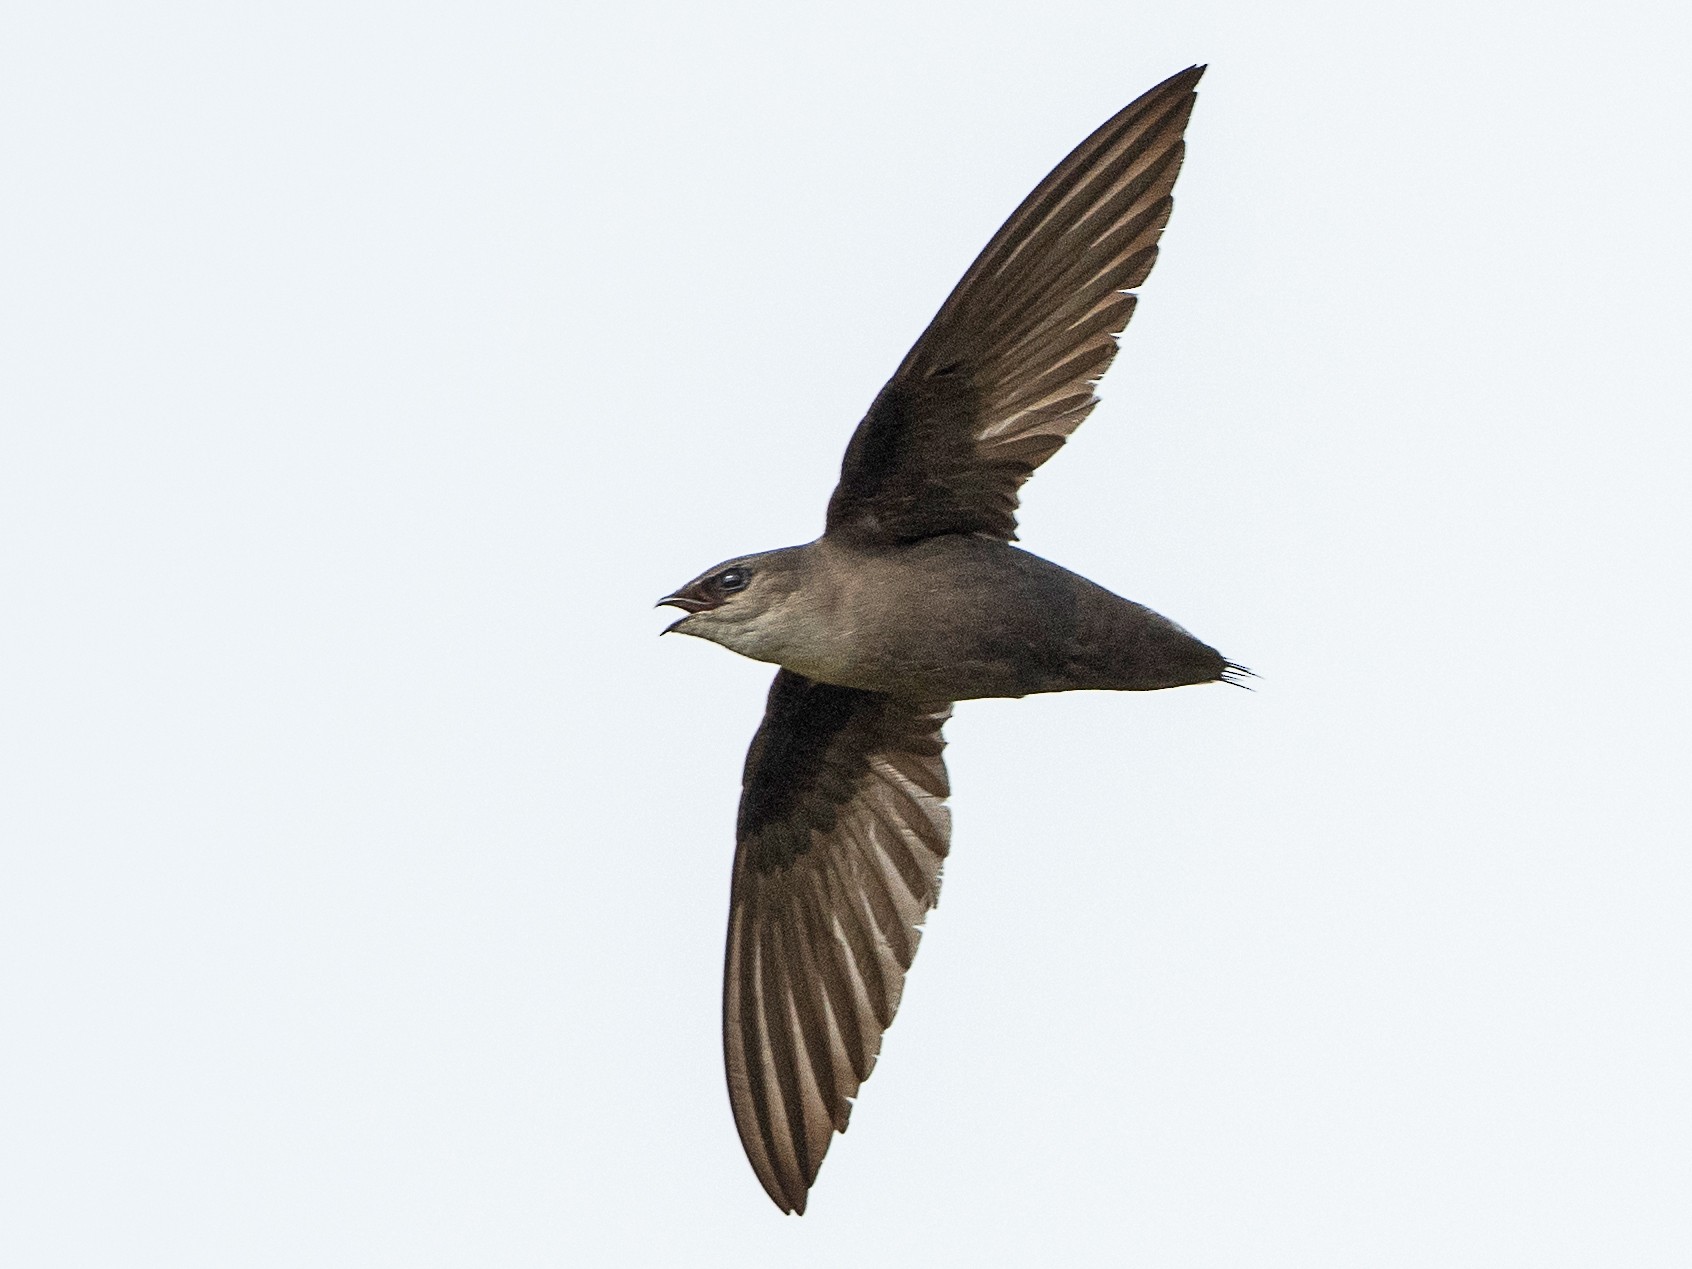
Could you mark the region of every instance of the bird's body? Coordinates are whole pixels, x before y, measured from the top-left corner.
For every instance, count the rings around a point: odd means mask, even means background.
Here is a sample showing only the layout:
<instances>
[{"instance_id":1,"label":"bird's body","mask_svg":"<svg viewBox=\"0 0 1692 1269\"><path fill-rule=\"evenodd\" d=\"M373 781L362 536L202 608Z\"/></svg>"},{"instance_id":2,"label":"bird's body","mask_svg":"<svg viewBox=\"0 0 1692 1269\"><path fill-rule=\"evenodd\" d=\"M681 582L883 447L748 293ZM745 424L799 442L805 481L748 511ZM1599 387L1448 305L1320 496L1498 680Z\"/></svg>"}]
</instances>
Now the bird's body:
<instances>
[{"instance_id":1,"label":"bird's body","mask_svg":"<svg viewBox=\"0 0 1692 1269\"><path fill-rule=\"evenodd\" d=\"M850 440L821 538L805 545L740 557L715 566L661 601L686 611L670 628L780 666L748 755L739 812L724 985L724 1050L731 1104L746 1154L768 1194L785 1211L801 1211L833 1134L842 1130L892 1020L951 839L941 729L955 701L1082 689L1139 691L1226 680L1242 671L1168 619L1013 545L1018 488L1087 417L1142 283L1154 264L1183 152L1183 134L1202 67L1176 74L1107 121L1039 185L982 252L872 405Z\"/></svg>"},{"instance_id":2,"label":"bird's body","mask_svg":"<svg viewBox=\"0 0 1692 1269\"><path fill-rule=\"evenodd\" d=\"M759 582L803 577L803 583L782 588L780 599L744 622L731 619L727 610L710 610L686 620L688 632L824 683L887 694L918 702L948 702L1072 690L1148 690L1219 680L1228 667L1221 655L1160 615L1047 560L1003 542L975 535L945 534L904 544L869 548L823 539L737 561Z\"/></svg>"}]
</instances>

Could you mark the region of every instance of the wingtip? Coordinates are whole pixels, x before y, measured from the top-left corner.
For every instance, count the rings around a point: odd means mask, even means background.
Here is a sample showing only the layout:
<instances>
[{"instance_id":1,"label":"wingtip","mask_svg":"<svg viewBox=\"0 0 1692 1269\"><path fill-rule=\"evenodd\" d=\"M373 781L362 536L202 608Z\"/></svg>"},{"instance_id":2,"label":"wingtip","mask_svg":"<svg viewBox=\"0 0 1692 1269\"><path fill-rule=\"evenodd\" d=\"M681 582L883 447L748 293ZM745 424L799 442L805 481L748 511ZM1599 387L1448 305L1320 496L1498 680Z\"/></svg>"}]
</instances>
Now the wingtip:
<instances>
[{"instance_id":1,"label":"wingtip","mask_svg":"<svg viewBox=\"0 0 1692 1269\"><path fill-rule=\"evenodd\" d=\"M1208 69L1208 64L1194 64L1171 76L1151 92L1170 91L1189 94L1196 94L1196 86Z\"/></svg>"},{"instance_id":2,"label":"wingtip","mask_svg":"<svg viewBox=\"0 0 1692 1269\"><path fill-rule=\"evenodd\" d=\"M790 1198L778 1187L766 1183L764 1187L767 1195L783 1215L804 1216L808 1198L808 1191L801 1191L796 1198Z\"/></svg>"},{"instance_id":3,"label":"wingtip","mask_svg":"<svg viewBox=\"0 0 1692 1269\"><path fill-rule=\"evenodd\" d=\"M1138 97L1113 119L1105 124L1107 128L1122 118L1146 109L1190 111L1197 97L1197 85L1207 70L1207 64L1195 64L1171 75Z\"/></svg>"}]
</instances>

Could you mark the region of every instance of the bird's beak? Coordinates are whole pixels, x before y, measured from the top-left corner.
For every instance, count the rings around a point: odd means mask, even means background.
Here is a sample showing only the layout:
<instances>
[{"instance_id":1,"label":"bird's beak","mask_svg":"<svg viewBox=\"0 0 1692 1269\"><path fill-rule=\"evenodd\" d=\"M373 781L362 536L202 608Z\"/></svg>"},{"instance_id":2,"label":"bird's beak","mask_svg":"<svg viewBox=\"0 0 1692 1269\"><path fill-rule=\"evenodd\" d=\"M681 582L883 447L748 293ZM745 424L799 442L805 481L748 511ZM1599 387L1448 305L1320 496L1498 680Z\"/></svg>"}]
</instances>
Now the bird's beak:
<instances>
[{"instance_id":1,"label":"bird's beak","mask_svg":"<svg viewBox=\"0 0 1692 1269\"><path fill-rule=\"evenodd\" d=\"M655 606L673 606L681 609L690 614L710 609L716 605L687 590L683 590L660 599Z\"/></svg>"},{"instance_id":2,"label":"bird's beak","mask_svg":"<svg viewBox=\"0 0 1692 1269\"><path fill-rule=\"evenodd\" d=\"M696 586L691 585L660 599L656 606L672 606L682 609L685 615L665 628L660 634L667 634L682 626L692 615L718 607L718 603L704 596Z\"/></svg>"}]
</instances>

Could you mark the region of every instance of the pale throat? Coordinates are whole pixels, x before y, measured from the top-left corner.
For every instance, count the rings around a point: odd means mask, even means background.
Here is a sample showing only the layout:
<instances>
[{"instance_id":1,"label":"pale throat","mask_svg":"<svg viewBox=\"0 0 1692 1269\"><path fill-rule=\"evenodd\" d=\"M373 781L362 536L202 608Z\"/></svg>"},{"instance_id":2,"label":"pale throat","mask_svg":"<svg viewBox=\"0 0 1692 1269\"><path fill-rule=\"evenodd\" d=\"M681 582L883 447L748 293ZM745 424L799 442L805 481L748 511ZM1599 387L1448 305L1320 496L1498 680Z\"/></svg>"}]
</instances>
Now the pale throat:
<instances>
[{"instance_id":1,"label":"pale throat","mask_svg":"<svg viewBox=\"0 0 1692 1269\"><path fill-rule=\"evenodd\" d=\"M856 678L867 650L861 646L849 604L819 577L809 585L789 592L762 612L710 625L699 633L746 657L782 666L813 679L830 682L849 682Z\"/></svg>"}]
</instances>

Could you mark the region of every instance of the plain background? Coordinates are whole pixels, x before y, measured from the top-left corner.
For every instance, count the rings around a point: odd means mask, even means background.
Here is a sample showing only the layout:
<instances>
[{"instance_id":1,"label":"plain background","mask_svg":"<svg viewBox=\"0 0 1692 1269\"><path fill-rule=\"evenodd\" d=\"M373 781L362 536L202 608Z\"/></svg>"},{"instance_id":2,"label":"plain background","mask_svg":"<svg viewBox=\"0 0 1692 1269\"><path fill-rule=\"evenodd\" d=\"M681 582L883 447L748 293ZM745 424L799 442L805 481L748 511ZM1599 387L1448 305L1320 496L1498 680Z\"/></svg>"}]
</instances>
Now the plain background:
<instances>
[{"instance_id":1,"label":"plain background","mask_svg":"<svg viewBox=\"0 0 1692 1269\"><path fill-rule=\"evenodd\" d=\"M4 702L0 1259L24 1269L633 1265L1682 1266L1692 1262L1692 864L1688 864L1687 511L1692 102L1686 10L1667 4L1293 3L98 3L13 3L0 29L5 340L0 491ZM775 1212L743 1162L720 1085L718 974L739 770L770 670L660 629L653 599L722 557L813 537L851 426L978 248L1051 165L1126 100L1192 62L1208 62L1171 230L1096 415L1026 491L1024 544L1172 616L1264 676L1253 694L1221 688L967 704L950 727L956 848L898 1023L801 1221Z\"/></svg>"}]
</instances>

